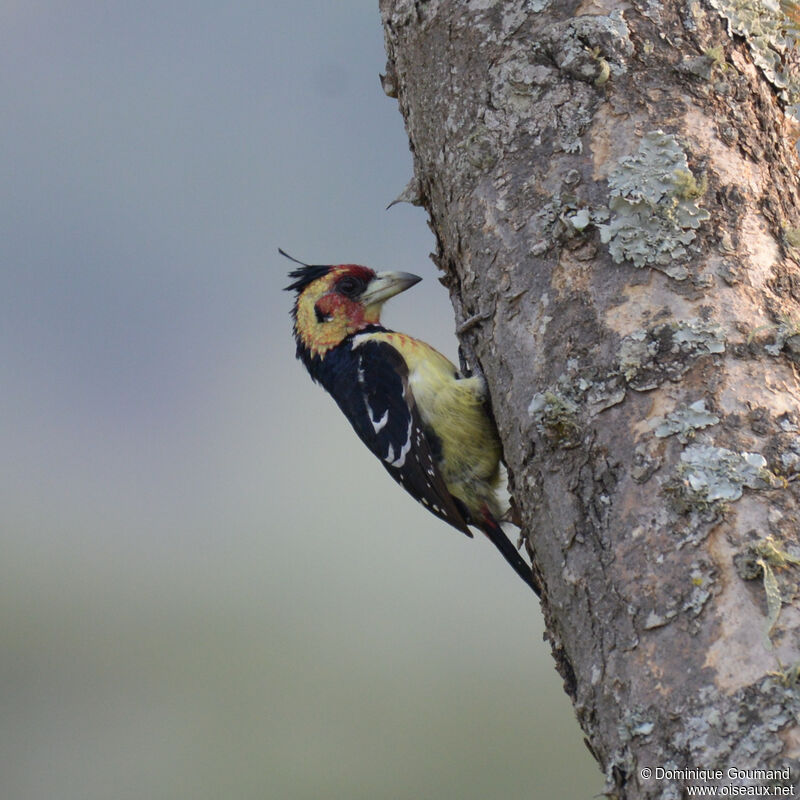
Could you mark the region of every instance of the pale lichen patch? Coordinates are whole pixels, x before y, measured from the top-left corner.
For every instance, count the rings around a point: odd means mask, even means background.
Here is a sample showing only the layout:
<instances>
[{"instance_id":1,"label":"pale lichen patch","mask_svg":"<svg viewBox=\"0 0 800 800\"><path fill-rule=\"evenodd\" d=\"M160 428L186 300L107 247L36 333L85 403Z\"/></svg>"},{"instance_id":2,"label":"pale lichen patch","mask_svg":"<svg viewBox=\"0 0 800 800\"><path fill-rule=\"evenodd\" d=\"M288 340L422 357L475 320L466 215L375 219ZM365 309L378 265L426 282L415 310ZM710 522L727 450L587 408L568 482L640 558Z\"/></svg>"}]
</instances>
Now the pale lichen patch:
<instances>
[{"instance_id":1,"label":"pale lichen patch","mask_svg":"<svg viewBox=\"0 0 800 800\"><path fill-rule=\"evenodd\" d=\"M689 491L705 502L736 501L742 496L744 488L763 489L771 485L771 473L766 469L767 465L766 459L760 453L742 452L735 452L726 448L709 445L694 444L687 447L681 454L681 464L678 468L678 473L685 482Z\"/></svg>"},{"instance_id":2,"label":"pale lichen patch","mask_svg":"<svg viewBox=\"0 0 800 800\"><path fill-rule=\"evenodd\" d=\"M796 115L796 106L800 97L800 84L796 70L796 60L792 57L799 38L796 24L792 25L776 0L710 0L710 4L726 19L729 33L743 36L748 45L753 60L776 89L780 97L789 107L788 111Z\"/></svg>"},{"instance_id":3,"label":"pale lichen patch","mask_svg":"<svg viewBox=\"0 0 800 800\"><path fill-rule=\"evenodd\" d=\"M650 420L649 424L657 438L665 438L676 434L679 440L684 443L694 437L695 430L718 424L721 419L706 408L705 400L701 399L688 405L680 404L675 410L663 417L657 417Z\"/></svg>"},{"instance_id":4,"label":"pale lichen patch","mask_svg":"<svg viewBox=\"0 0 800 800\"><path fill-rule=\"evenodd\" d=\"M615 262L631 261L637 267L651 266L678 280L686 279L689 275L685 262L688 257L687 247L696 237L696 230L710 217L709 212L697 204L704 189L689 169L686 155L675 137L657 129L642 136L637 153L622 159L608 176L610 196L609 205L612 215L608 225L599 225L601 240L609 245L609 252Z\"/></svg>"}]
</instances>

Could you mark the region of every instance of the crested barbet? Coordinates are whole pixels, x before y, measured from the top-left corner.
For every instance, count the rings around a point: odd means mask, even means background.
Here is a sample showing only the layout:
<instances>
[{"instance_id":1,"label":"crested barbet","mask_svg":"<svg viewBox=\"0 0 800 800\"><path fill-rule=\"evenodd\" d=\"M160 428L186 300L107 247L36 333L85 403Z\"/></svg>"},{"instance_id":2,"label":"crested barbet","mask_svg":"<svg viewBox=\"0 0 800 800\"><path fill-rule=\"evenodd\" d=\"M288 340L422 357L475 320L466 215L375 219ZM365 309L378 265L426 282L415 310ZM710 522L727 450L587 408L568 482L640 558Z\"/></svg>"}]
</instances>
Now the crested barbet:
<instances>
[{"instance_id":1,"label":"crested barbet","mask_svg":"<svg viewBox=\"0 0 800 800\"><path fill-rule=\"evenodd\" d=\"M329 392L366 446L375 454L392 477L431 512L471 538L470 525L480 529L521 577L537 594L540 590L534 574L498 524L503 512L497 497L501 476L501 446L496 427L488 408L486 387L482 376L463 376L449 360L424 342L381 326L380 315L384 302L422 280L417 275L401 272L376 272L367 267L350 264L328 266L303 264L280 250L281 254L303 265L289 273L292 282L286 289L297 293L292 311L298 359L305 365L312 378Z\"/></svg>"}]
</instances>

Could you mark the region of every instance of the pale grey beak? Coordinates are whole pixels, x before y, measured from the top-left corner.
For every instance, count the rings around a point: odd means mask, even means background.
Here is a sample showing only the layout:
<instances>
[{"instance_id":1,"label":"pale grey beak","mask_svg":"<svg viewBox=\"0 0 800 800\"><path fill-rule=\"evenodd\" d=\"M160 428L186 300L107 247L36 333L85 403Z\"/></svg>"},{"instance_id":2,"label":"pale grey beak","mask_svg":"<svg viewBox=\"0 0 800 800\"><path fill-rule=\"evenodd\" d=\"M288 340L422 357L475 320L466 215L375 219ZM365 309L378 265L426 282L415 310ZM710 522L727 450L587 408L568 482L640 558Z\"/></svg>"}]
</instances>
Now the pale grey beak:
<instances>
[{"instance_id":1,"label":"pale grey beak","mask_svg":"<svg viewBox=\"0 0 800 800\"><path fill-rule=\"evenodd\" d=\"M365 307L379 305L394 296L404 291L419 282L421 278L414 274L402 272L381 272L376 274L360 297L360 301Z\"/></svg>"}]
</instances>

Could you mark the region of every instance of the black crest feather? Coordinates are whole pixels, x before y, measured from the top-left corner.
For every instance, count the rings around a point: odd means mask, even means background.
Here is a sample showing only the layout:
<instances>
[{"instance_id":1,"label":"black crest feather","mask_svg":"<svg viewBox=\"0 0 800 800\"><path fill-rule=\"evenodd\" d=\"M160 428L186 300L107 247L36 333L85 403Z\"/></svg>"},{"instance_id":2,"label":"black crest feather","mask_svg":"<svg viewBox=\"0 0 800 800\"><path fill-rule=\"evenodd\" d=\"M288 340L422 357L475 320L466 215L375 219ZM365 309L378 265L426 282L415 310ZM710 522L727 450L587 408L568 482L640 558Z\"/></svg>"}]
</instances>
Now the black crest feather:
<instances>
[{"instance_id":1,"label":"black crest feather","mask_svg":"<svg viewBox=\"0 0 800 800\"><path fill-rule=\"evenodd\" d=\"M299 294L307 286L314 281L328 273L331 268L329 265L310 265L300 261L287 253L280 248L278 248L279 253L293 262L301 265L300 268L293 270L288 273L289 276L294 282L284 288L287 291L295 291Z\"/></svg>"}]
</instances>

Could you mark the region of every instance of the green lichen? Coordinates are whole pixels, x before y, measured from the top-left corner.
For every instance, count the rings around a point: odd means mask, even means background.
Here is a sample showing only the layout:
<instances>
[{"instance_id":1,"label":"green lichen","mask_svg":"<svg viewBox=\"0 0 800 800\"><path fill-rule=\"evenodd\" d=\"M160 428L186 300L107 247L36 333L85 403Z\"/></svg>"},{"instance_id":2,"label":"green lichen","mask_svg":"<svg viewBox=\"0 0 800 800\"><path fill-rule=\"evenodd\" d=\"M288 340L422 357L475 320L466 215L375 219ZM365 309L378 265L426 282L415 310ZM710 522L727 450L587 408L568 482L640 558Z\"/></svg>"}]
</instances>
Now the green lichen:
<instances>
[{"instance_id":1,"label":"green lichen","mask_svg":"<svg viewBox=\"0 0 800 800\"><path fill-rule=\"evenodd\" d=\"M784 240L789 247L794 248L800 248L800 228L788 227L784 225L783 230L783 234Z\"/></svg>"},{"instance_id":2,"label":"green lichen","mask_svg":"<svg viewBox=\"0 0 800 800\"><path fill-rule=\"evenodd\" d=\"M602 52L600 48L593 48L591 51L592 56L598 64L598 73L594 81L594 85L598 87L603 86L608 80L611 73L610 63L602 56Z\"/></svg>"},{"instance_id":3,"label":"green lichen","mask_svg":"<svg viewBox=\"0 0 800 800\"><path fill-rule=\"evenodd\" d=\"M580 444L581 430L578 420L579 407L573 401L559 393L552 391L535 394L528 408L528 412L536 422L538 431L553 443L566 448L574 447Z\"/></svg>"},{"instance_id":4,"label":"green lichen","mask_svg":"<svg viewBox=\"0 0 800 800\"><path fill-rule=\"evenodd\" d=\"M750 50L753 60L772 84L787 107L788 112L797 116L797 105L800 100L800 81L798 77L796 45L800 39L800 19L793 3L779 2L775 0L710 0L710 4L726 19L729 35L737 34L744 38Z\"/></svg>"},{"instance_id":5,"label":"green lichen","mask_svg":"<svg viewBox=\"0 0 800 800\"><path fill-rule=\"evenodd\" d=\"M764 631L764 641L767 648L771 648L771 634L778 621L785 595L793 596L797 589L796 581L792 579L783 580L779 579L779 572L788 568L800 566L800 557L788 551L783 543L769 535L749 545L733 559L738 573L744 580L752 580L761 577L767 605L767 619Z\"/></svg>"},{"instance_id":6,"label":"green lichen","mask_svg":"<svg viewBox=\"0 0 800 800\"><path fill-rule=\"evenodd\" d=\"M689 169L686 155L674 136L658 130L646 133L642 138L637 153L622 160L609 176L611 221L599 227L602 242L609 244L609 251L616 264L628 259L637 267L651 266L678 280L688 278L688 271L684 263L688 255L687 247L696 237L696 231L711 215L699 206L697 200L705 190L704 181L698 182Z\"/></svg>"},{"instance_id":7,"label":"green lichen","mask_svg":"<svg viewBox=\"0 0 800 800\"><path fill-rule=\"evenodd\" d=\"M800 566L800 557L796 556L788 551L781 543L777 541L771 536L767 536L756 544L754 549L758 556L777 568L783 568L791 566Z\"/></svg>"},{"instance_id":8,"label":"green lichen","mask_svg":"<svg viewBox=\"0 0 800 800\"><path fill-rule=\"evenodd\" d=\"M685 200L695 200L701 197L706 193L708 186L707 178L704 174L699 182L689 170L678 169L674 174L676 196Z\"/></svg>"},{"instance_id":9,"label":"green lichen","mask_svg":"<svg viewBox=\"0 0 800 800\"><path fill-rule=\"evenodd\" d=\"M777 678L784 687L788 688L793 687L800 682L800 661L788 666L783 664L779 661L779 671L768 673L773 677Z\"/></svg>"},{"instance_id":10,"label":"green lichen","mask_svg":"<svg viewBox=\"0 0 800 800\"><path fill-rule=\"evenodd\" d=\"M767 603L768 614L767 617L767 624L764 632L766 643L770 645L770 635L778 619L782 605L782 601L779 584L774 572L769 563L761 558L758 563L762 567L763 573L763 582Z\"/></svg>"},{"instance_id":11,"label":"green lichen","mask_svg":"<svg viewBox=\"0 0 800 800\"><path fill-rule=\"evenodd\" d=\"M655 418L650 423L656 437L663 438L673 435L677 435L679 440L684 443L694 437L695 430L714 425L720 422L720 418L706 409L704 400L699 400L689 405L681 404L672 412L664 417Z\"/></svg>"},{"instance_id":12,"label":"green lichen","mask_svg":"<svg viewBox=\"0 0 800 800\"><path fill-rule=\"evenodd\" d=\"M720 45L708 48L704 51L704 55L710 62L712 69L715 68L726 69L725 56L724 48Z\"/></svg>"}]
</instances>

